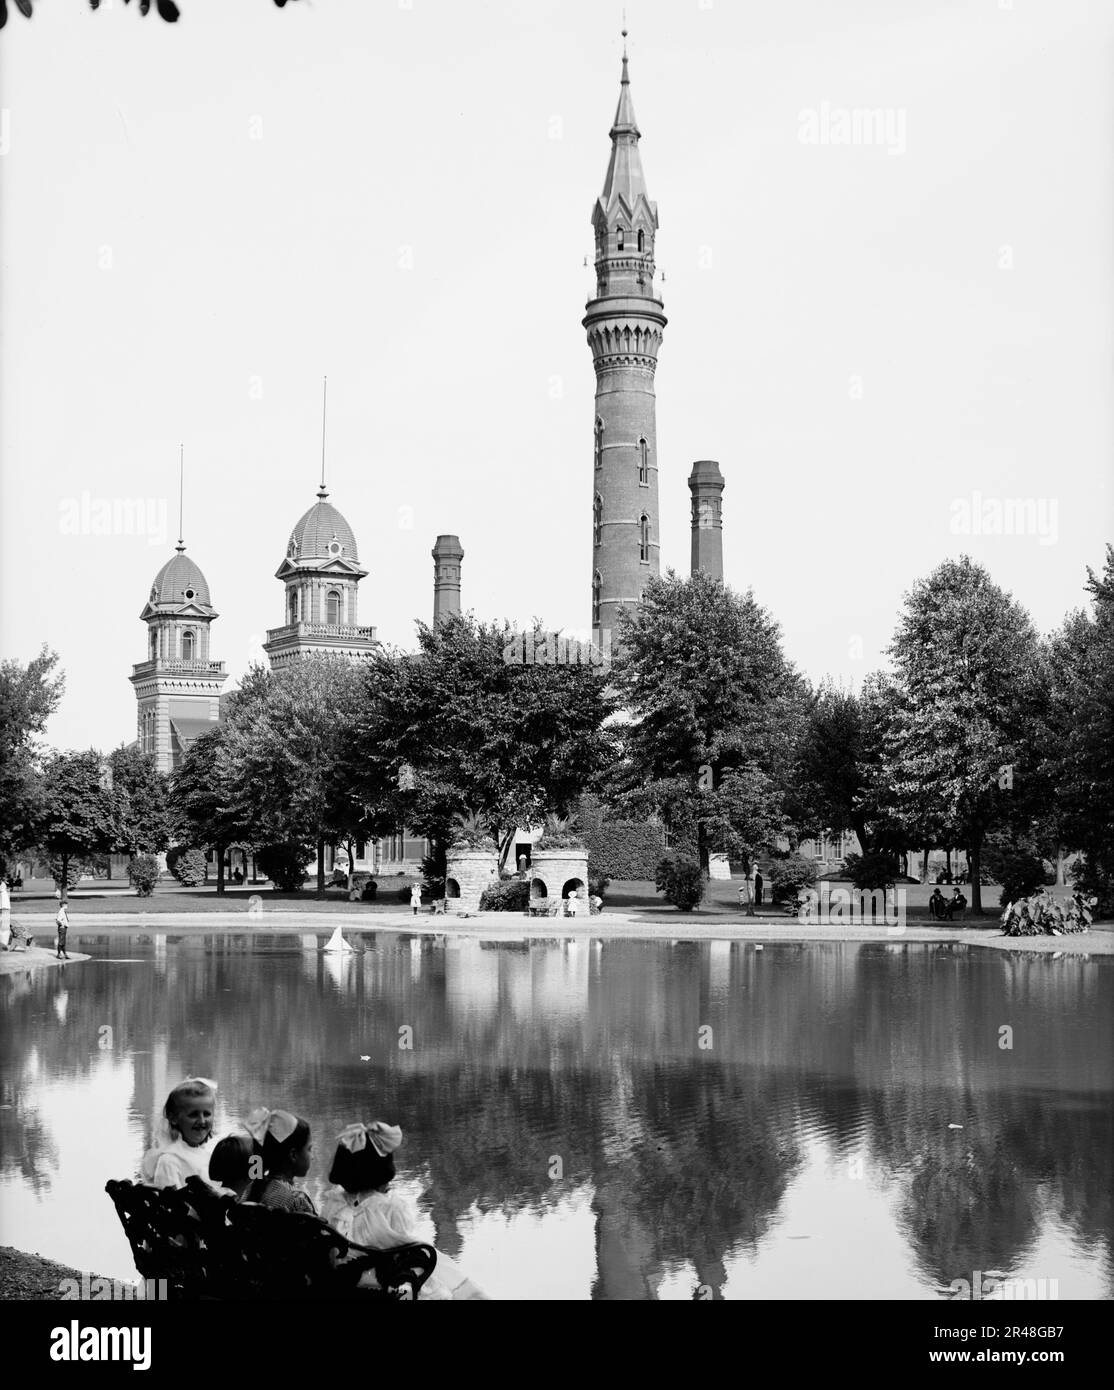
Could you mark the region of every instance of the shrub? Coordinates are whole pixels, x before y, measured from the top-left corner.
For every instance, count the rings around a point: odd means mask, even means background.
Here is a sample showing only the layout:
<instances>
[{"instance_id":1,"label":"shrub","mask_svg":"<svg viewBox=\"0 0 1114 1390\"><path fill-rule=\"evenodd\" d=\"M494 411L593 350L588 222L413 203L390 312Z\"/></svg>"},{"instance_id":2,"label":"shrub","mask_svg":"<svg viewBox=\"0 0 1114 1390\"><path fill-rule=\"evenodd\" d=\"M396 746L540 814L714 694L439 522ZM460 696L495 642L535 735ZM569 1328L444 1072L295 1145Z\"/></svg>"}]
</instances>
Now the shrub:
<instances>
[{"instance_id":1,"label":"shrub","mask_svg":"<svg viewBox=\"0 0 1114 1390\"><path fill-rule=\"evenodd\" d=\"M529 900L529 882L515 878L509 878L487 886L482 893L479 906L481 911L526 912Z\"/></svg>"},{"instance_id":2,"label":"shrub","mask_svg":"<svg viewBox=\"0 0 1114 1390\"><path fill-rule=\"evenodd\" d=\"M888 854L877 852L872 852L862 855L850 853L845 857L844 864L846 872L854 886L861 891L871 891L877 889L887 889L894 884L898 875L898 866L896 860Z\"/></svg>"},{"instance_id":3,"label":"shrub","mask_svg":"<svg viewBox=\"0 0 1114 1390\"><path fill-rule=\"evenodd\" d=\"M66 885L68 889L75 887L80 880L82 869L82 861L71 857L68 864L66 876ZM50 872L56 888L60 888L62 884L62 864L60 859L51 863Z\"/></svg>"},{"instance_id":4,"label":"shrub","mask_svg":"<svg viewBox=\"0 0 1114 1390\"><path fill-rule=\"evenodd\" d=\"M136 855L128 863L128 877L138 896L151 896L160 876L160 869L158 861L154 855Z\"/></svg>"},{"instance_id":5,"label":"shrub","mask_svg":"<svg viewBox=\"0 0 1114 1390\"><path fill-rule=\"evenodd\" d=\"M1046 882L1046 870L1044 860L1031 844L1011 841L1004 837L994 837L984 845L980 864L985 863L988 875L1003 886L999 900L1002 907L1023 897L1028 897Z\"/></svg>"},{"instance_id":6,"label":"shrub","mask_svg":"<svg viewBox=\"0 0 1114 1390\"><path fill-rule=\"evenodd\" d=\"M588 871L590 877L627 880L654 879L665 848L664 832L659 824L647 821L603 820L596 823L583 823L578 835L588 852Z\"/></svg>"},{"instance_id":7,"label":"shrub","mask_svg":"<svg viewBox=\"0 0 1114 1390\"><path fill-rule=\"evenodd\" d=\"M462 849L484 850L493 854L496 852L493 838L491 834L477 828L457 828L453 833L449 844L449 848Z\"/></svg>"},{"instance_id":8,"label":"shrub","mask_svg":"<svg viewBox=\"0 0 1114 1390\"><path fill-rule=\"evenodd\" d=\"M534 846L535 851L557 851L570 849L585 850L586 846L583 836L567 828L546 829Z\"/></svg>"},{"instance_id":9,"label":"shrub","mask_svg":"<svg viewBox=\"0 0 1114 1390\"><path fill-rule=\"evenodd\" d=\"M178 882L187 887L198 886L206 881L206 857L201 849L175 846L167 854L167 867Z\"/></svg>"},{"instance_id":10,"label":"shrub","mask_svg":"<svg viewBox=\"0 0 1114 1390\"><path fill-rule=\"evenodd\" d=\"M663 857L658 863L655 876L657 890L663 893L667 901L684 911L690 911L702 900L705 888L704 877L698 861L686 855L671 853Z\"/></svg>"},{"instance_id":11,"label":"shrub","mask_svg":"<svg viewBox=\"0 0 1114 1390\"><path fill-rule=\"evenodd\" d=\"M790 854L785 858L774 861L769 872L773 902L795 901L801 889L806 889L812 886L816 879L815 865L812 861L798 854Z\"/></svg>"},{"instance_id":12,"label":"shrub","mask_svg":"<svg viewBox=\"0 0 1114 1390\"><path fill-rule=\"evenodd\" d=\"M284 842L262 847L256 857L257 865L278 891L289 892L300 890L306 878L306 865L312 855L312 848L300 842Z\"/></svg>"},{"instance_id":13,"label":"shrub","mask_svg":"<svg viewBox=\"0 0 1114 1390\"><path fill-rule=\"evenodd\" d=\"M1096 920L1114 918L1114 875L1108 866L1109 860L1104 863L1092 856L1085 855L1073 865L1071 875L1074 887L1087 899L1093 897L1097 900L1092 912Z\"/></svg>"}]
</instances>

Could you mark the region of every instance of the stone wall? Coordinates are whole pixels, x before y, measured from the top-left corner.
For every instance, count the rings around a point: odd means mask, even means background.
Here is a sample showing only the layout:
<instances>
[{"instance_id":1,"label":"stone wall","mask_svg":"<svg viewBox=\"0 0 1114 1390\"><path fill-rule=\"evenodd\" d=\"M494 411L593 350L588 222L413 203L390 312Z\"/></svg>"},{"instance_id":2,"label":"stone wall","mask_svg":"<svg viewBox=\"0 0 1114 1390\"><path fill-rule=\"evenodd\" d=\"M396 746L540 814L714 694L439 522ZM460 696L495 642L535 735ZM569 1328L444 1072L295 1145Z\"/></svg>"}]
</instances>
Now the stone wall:
<instances>
[{"instance_id":1,"label":"stone wall","mask_svg":"<svg viewBox=\"0 0 1114 1390\"><path fill-rule=\"evenodd\" d=\"M588 896L587 853L586 849L569 848L560 850L533 852L529 871L531 900L544 899L553 904L563 900L566 895L563 891L565 884L572 880L579 880L579 885L576 891L579 912L588 915Z\"/></svg>"}]
</instances>

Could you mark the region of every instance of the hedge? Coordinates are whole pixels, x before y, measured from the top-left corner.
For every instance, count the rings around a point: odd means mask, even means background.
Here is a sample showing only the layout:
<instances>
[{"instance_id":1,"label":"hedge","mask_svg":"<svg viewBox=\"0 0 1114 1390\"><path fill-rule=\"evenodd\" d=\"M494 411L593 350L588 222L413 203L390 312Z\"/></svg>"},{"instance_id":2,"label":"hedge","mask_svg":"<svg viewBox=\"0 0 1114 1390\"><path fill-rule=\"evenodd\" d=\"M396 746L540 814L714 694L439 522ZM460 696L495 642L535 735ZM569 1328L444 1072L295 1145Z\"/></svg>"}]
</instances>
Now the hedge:
<instances>
[{"instance_id":1,"label":"hedge","mask_svg":"<svg viewBox=\"0 0 1114 1390\"><path fill-rule=\"evenodd\" d=\"M617 880L654 880L665 849L664 831L660 825L644 821L606 820L596 825L586 825L578 832L588 852L588 873L590 878Z\"/></svg>"},{"instance_id":2,"label":"hedge","mask_svg":"<svg viewBox=\"0 0 1114 1390\"><path fill-rule=\"evenodd\" d=\"M482 893L479 906L481 911L525 912L529 901L529 883L521 879L509 878L488 886Z\"/></svg>"}]
</instances>

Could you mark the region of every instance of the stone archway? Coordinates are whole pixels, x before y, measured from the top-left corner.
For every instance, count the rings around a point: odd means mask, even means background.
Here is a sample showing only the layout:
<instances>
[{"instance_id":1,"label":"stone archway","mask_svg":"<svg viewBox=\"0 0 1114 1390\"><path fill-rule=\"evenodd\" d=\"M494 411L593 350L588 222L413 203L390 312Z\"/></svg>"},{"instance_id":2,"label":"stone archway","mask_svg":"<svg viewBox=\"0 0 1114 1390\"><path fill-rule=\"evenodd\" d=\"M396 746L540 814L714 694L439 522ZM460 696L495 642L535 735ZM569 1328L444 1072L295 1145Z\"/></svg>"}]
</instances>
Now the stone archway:
<instances>
[{"instance_id":1,"label":"stone archway","mask_svg":"<svg viewBox=\"0 0 1114 1390\"><path fill-rule=\"evenodd\" d=\"M532 901L536 901L544 899L548 897L548 891L546 885L542 879L536 877L532 879L530 886L530 897Z\"/></svg>"},{"instance_id":2,"label":"stone archway","mask_svg":"<svg viewBox=\"0 0 1114 1390\"><path fill-rule=\"evenodd\" d=\"M447 878L445 885L446 892L445 895L447 899L459 899L460 895L460 886L456 879L451 878Z\"/></svg>"}]
</instances>

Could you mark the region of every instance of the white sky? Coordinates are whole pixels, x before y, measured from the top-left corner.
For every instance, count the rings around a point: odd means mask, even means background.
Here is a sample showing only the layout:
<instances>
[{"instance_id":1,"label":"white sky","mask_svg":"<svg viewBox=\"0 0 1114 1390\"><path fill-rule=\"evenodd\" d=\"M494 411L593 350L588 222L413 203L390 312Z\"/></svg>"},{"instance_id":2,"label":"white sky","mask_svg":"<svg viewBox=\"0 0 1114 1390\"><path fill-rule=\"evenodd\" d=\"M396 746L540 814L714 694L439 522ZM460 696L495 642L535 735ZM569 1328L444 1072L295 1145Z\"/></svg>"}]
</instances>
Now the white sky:
<instances>
[{"instance_id":1,"label":"white sky","mask_svg":"<svg viewBox=\"0 0 1114 1390\"><path fill-rule=\"evenodd\" d=\"M433 538L456 531L464 544L464 603L480 615L582 627L590 614L593 371L580 320L592 289L590 209L603 181L618 90L620 6L595 3L392 3L183 0L176 27L119 3L39 2L29 22L11 8L0 46L2 652L26 661L44 640L61 653L69 692L48 733L58 746L107 746L136 736L130 666L146 656L139 609L176 536L177 445L187 448L186 542L214 592L213 652L237 679L284 608L276 570L293 523L312 502L319 468L321 375L328 375L330 498L352 522L366 568L359 613L386 641L412 646L412 618L431 616ZM658 202L667 327L657 375L663 561L688 570L688 472L693 458L716 457L723 467L726 576L778 616L789 655L811 676L858 680L879 663L904 590L946 556L968 550L1049 629L1084 600L1085 565L1100 567L1111 524L1113 8L1099 0L629 0L631 79L650 194ZM953 503L982 497L1044 499L1043 535L953 535ZM66 534L62 521L82 498L165 504L166 534ZM889 144L804 143L801 135L826 106L837 108L887 110Z\"/></svg>"}]
</instances>

